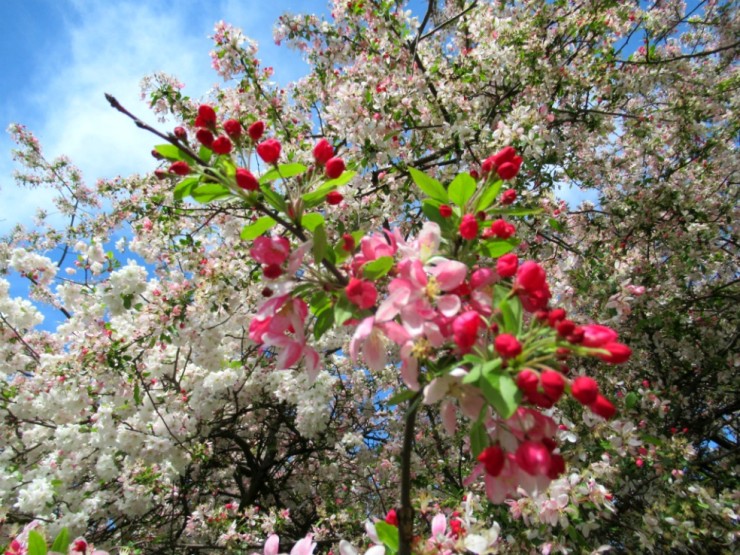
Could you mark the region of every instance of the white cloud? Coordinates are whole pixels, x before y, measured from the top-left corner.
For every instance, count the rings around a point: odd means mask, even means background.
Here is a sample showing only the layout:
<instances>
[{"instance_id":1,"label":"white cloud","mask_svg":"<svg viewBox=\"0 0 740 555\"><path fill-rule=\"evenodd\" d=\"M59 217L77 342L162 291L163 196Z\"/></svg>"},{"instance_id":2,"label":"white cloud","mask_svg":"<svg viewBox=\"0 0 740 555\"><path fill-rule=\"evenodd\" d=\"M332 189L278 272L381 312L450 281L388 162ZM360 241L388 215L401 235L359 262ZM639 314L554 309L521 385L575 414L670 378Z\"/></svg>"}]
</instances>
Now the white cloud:
<instances>
[{"instance_id":1,"label":"white cloud","mask_svg":"<svg viewBox=\"0 0 740 555\"><path fill-rule=\"evenodd\" d=\"M110 108L104 97L105 91L113 94L127 108L149 122L156 124L156 118L139 96L139 82L145 75L158 71L175 75L186 85L185 93L193 97L203 96L220 79L210 68L209 52L211 44L207 37L216 21L223 19L244 29L245 33L260 42L262 62L276 67L277 78L284 72L293 77L306 72L298 56L286 49L275 50L271 38L272 23L282 11L320 9L323 3L275 1L268 4L255 0L246 1L224 0L219 2L203 0L161 2L77 0L66 21L68 43L55 50L65 54L48 53L45 64L36 72L47 77L31 101L35 111L31 119L42 123L34 130L49 158L65 154L81 169L88 185L98 178L148 171L155 166L149 152L156 138L137 128L127 118ZM3 194L0 206L0 234L4 234L18 221L31 226L31 218L38 207L51 208L48 191L22 190L10 184L11 167L0 166Z\"/></svg>"}]
</instances>

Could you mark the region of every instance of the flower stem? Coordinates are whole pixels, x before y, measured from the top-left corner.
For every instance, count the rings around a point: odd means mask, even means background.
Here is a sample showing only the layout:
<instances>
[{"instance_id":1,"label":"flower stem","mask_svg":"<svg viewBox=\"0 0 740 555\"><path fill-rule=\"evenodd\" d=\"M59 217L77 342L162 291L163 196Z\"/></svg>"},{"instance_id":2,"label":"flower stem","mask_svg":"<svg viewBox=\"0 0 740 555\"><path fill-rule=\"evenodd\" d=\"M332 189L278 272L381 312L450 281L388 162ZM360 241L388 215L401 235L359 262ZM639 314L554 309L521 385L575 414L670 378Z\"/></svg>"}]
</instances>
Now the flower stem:
<instances>
[{"instance_id":1,"label":"flower stem","mask_svg":"<svg viewBox=\"0 0 740 555\"><path fill-rule=\"evenodd\" d=\"M411 458L415 432L415 422L421 395L419 391L409 402L409 406L406 414L403 444L401 456L401 506L398 514L399 518L399 550L398 555L411 555L411 551L413 536L413 527L414 513L411 500Z\"/></svg>"}]
</instances>

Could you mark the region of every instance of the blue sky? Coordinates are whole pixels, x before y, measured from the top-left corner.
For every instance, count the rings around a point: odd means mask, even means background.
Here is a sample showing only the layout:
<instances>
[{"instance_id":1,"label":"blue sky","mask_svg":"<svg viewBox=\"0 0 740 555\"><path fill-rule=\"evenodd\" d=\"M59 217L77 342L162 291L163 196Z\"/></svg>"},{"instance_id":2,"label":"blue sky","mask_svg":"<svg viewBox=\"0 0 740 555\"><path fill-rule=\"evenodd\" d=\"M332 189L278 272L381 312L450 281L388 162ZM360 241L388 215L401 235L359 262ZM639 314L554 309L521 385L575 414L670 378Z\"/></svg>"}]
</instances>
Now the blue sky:
<instances>
[{"instance_id":1,"label":"blue sky","mask_svg":"<svg viewBox=\"0 0 740 555\"><path fill-rule=\"evenodd\" d=\"M272 26L277 17L286 11L328 14L327 0L132 0L1 0L0 5L0 55L4 61L0 79L0 188L0 237L19 221L30 224L37 207L50 207L46 192L22 190L13 185L10 149L14 146L5 130L11 122L22 123L38 136L47 156L69 155L91 185L98 178L145 171L155 166L147 148L136 148L149 140L125 118L116 113L107 105L102 93L110 92L134 112L148 116L149 110L139 98L139 82L146 74L161 71L175 75L186 85L185 92L195 98L203 95L220 79L210 68L211 33L215 22L224 20L243 29L246 35L259 42L262 63L275 67L275 80L284 84L306 73L307 67L297 52L275 45L272 39Z\"/></svg>"}]
</instances>

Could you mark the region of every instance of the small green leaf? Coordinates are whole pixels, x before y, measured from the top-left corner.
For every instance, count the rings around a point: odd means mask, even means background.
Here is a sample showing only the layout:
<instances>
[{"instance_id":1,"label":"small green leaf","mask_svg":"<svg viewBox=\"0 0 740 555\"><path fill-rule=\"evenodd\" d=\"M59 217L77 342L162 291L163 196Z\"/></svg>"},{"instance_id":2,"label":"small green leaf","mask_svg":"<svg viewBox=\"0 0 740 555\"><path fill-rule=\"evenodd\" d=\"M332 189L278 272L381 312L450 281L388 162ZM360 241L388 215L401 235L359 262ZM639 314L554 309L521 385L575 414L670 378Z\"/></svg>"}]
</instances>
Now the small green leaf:
<instances>
[{"instance_id":1,"label":"small green leaf","mask_svg":"<svg viewBox=\"0 0 740 555\"><path fill-rule=\"evenodd\" d=\"M56 537L50 549L55 552L66 554L70 543L70 537L68 529L65 527L60 530L60 531Z\"/></svg>"},{"instance_id":2,"label":"small green leaf","mask_svg":"<svg viewBox=\"0 0 740 555\"><path fill-rule=\"evenodd\" d=\"M522 308L518 297L504 299L499 305L503 320L503 332L514 335L519 335L522 327Z\"/></svg>"},{"instance_id":3,"label":"small green leaf","mask_svg":"<svg viewBox=\"0 0 740 555\"><path fill-rule=\"evenodd\" d=\"M470 445L473 458L477 459L478 455L483 452L489 443L489 438L483 423L479 421L475 421L471 427L470 434Z\"/></svg>"},{"instance_id":4,"label":"small green leaf","mask_svg":"<svg viewBox=\"0 0 740 555\"><path fill-rule=\"evenodd\" d=\"M313 232L317 226L323 224L325 220L323 215L319 213L310 213L304 215L301 220L301 226Z\"/></svg>"},{"instance_id":5,"label":"small green leaf","mask_svg":"<svg viewBox=\"0 0 740 555\"><path fill-rule=\"evenodd\" d=\"M316 264L321 264L326 254L328 245L325 227L322 223L313 230L313 242L312 251Z\"/></svg>"},{"instance_id":6,"label":"small green leaf","mask_svg":"<svg viewBox=\"0 0 740 555\"><path fill-rule=\"evenodd\" d=\"M564 227L562 223L556 219L554 218L549 218L548 221L549 226L556 231L560 232L564 232Z\"/></svg>"},{"instance_id":7,"label":"small green leaf","mask_svg":"<svg viewBox=\"0 0 740 555\"><path fill-rule=\"evenodd\" d=\"M416 392L409 390L404 390L394 395L387 400L385 402L387 406L395 406L400 404L413 398L416 394Z\"/></svg>"},{"instance_id":8,"label":"small green leaf","mask_svg":"<svg viewBox=\"0 0 740 555\"><path fill-rule=\"evenodd\" d=\"M192 158L177 147L171 144L164 144L160 145L156 145L153 149L166 159L172 161L185 161L191 164L194 162Z\"/></svg>"},{"instance_id":9,"label":"small green leaf","mask_svg":"<svg viewBox=\"0 0 740 555\"><path fill-rule=\"evenodd\" d=\"M202 145L199 150L198 152L198 156L207 163L211 160L213 154L212 150Z\"/></svg>"},{"instance_id":10,"label":"small green leaf","mask_svg":"<svg viewBox=\"0 0 740 555\"><path fill-rule=\"evenodd\" d=\"M190 192L190 195L196 202L205 204L220 199L225 198L232 195L231 191L226 187L218 183L209 183L205 184L201 184Z\"/></svg>"},{"instance_id":11,"label":"small green leaf","mask_svg":"<svg viewBox=\"0 0 740 555\"><path fill-rule=\"evenodd\" d=\"M368 263L363 266L363 274L365 278L372 280L376 280L386 275L393 266L394 262L393 257L385 256L377 259Z\"/></svg>"},{"instance_id":12,"label":"small green leaf","mask_svg":"<svg viewBox=\"0 0 740 555\"><path fill-rule=\"evenodd\" d=\"M348 320L354 316L354 311L355 307L343 294L338 300L334 306L334 320L336 325L343 325Z\"/></svg>"},{"instance_id":13,"label":"small green leaf","mask_svg":"<svg viewBox=\"0 0 740 555\"><path fill-rule=\"evenodd\" d=\"M326 181L313 191L302 195L302 199L306 208L312 208L322 203L328 193L340 186L345 184L351 180L357 173L353 171L346 171L338 178Z\"/></svg>"},{"instance_id":14,"label":"small green leaf","mask_svg":"<svg viewBox=\"0 0 740 555\"><path fill-rule=\"evenodd\" d=\"M479 246L480 251L492 258L498 258L514 250L519 245L520 241L516 239L493 239L479 243L480 247Z\"/></svg>"},{"instance_id":15,"label":"small green leaf","mask_svg":"<svg viewBox=\"0 0 740 555\"><path fill-rule=\"evenodd\" d=\"M260 185L260 188L265 198L272 207L281 212L285 210L285 203L283 197L274 191L269 183Z\"/></svg>"},{"instance_id":16,"label":"small green leaf","mask_svg":"<svg viewBox=\"0 0 740 555\"><path fill-rule=\"evenodd\" d=\"M493 373L484 376L480 383L482 392L488 402L498 413L503 419L507 419L511 417L518 407L521 396L521 394L515 382L511 376Z\"/></svg>"},{"instance_id":17,"label":"small green leaf","mask_svg":"<svg viewBox=\"0 0 740 555\"><path fill-rule=\"evenodd\" d=\"M422 206L422 211L429 220L435 222L443 229L450 225L451 219L442 217L439 211L439 207L443 204L435 199L424 199Z\"/></svg>"},{"instance_id":18,"label":"small green leaf","mask_svg":"<svg viewBox=\"0 0 740 555\"><path fill-rule=\"evenodd\" d=\"M330 329L334 323L334 316L335 314L333 306L330 304L326 306L317 314L313 329L314 337L317 341L328 329Z\"/></svg>"},{"instance_id":19,"label":"small green leaf","mask_svg":"<svg viewBox=\"0 0 740 555\"><path fill-rule=\"evenodd\" d=\"M251 224L244 227L240 234L241 239L246 240L252 240L263 234L274 226L276 222L275 220L268 216L263 216Z\"/></svg>"},{"instance_id":20,"label":"small green leaf","mask_svg":"<svg viewBox=\"0 0 740 555\"><path fill-rule=\"evenodd\" d=\"M481 196L476 206L476 211L486 210L496 199L503 185L503 181L499 179L490 185Z\"/></svg>"},{"instance_id":21,"label":"small green leaf","mask_svg":"<svg viewBox=\"0 0 740 555\"><path fill-rule=\"evenodd\" d=\"M431 198L444 203L448 203L448 197L447 192L442 184L437 180L414 168L409 168L409 172L415 184L427 195Z\"/></svg>"},{"instance_id":22,"label":"small green leaf","mask_svg":"<svg viewBox=\"0 0 740 555\"><path fill-rule=\"evenodd\" d=\"M28 546L27 555L47 555L47 547L46 542L44 538L40 533L35 530L31 530L28 535Z\"/></svg>"},{"instance_id":23,"label":"small green leaf","mask_svg":"<svg viewBox=\"0 0 740 555\"><path fill-rule=\"evenodd\" d=\"M384 545L393 553L397 552L399 547L399 532L398 528L383 521L379 521L375 523L375 528L378 538L381 542Z\"/></svg>"},{"instance_id":24,"label":"small green leaf","mask_svg":"<svg viewBox=\"0 0 740 555\"><path fill-rule=\"evenodd\" d=\"M134 400L136 406L140 406L142 403L141 393L139 383L137 382L134 386L133 394Z\"/></svg>"},{"instance_id":25,"label":"small green leaf","mask_svg":"<svg viewBox=\"0 0 740 555\"><path fill-rule=\"evenodd\" d=\"M626 395L625 400L625 404L628 409L631 409L635 407L639 399L637 394L635 392L631 392Z\"/></svg>"},{"instance_id":26,"label":"small green leaf","mask_svg":"<svg viewBox=\"0 0 740 555\"><path fill-rule=\"evenodd\" d=\"M273 168L268 171L259 178L259 184L265 184L278 179L285 179L299 175L305 172L308 168L304 165L299 163L292 163L280 165L276 168Z\"/></svg>"},{"instance_id":27,"label":"small green leaf","mask_svg":"<svg viewBox=\"0 0 740 555\"><path fill-rule=\"evenodd\" d=\"M455 177L449 186L448 193L450 201L463 208L473 195L476 189L476 180L467 173L461 173Z\"/></svg>"},{"instance_id":28,"label":"small green leaf","mask_svg":"<svg viewBox=\"0 0 740 555\"><path fill-rule=\"evenodd\" d=\"M200 177L188 177L178 183L173 191L174 199L178 201L182 200L185 197L190 196L192 190L197 187L200 181Z\"/></svg>"}]
</instances>

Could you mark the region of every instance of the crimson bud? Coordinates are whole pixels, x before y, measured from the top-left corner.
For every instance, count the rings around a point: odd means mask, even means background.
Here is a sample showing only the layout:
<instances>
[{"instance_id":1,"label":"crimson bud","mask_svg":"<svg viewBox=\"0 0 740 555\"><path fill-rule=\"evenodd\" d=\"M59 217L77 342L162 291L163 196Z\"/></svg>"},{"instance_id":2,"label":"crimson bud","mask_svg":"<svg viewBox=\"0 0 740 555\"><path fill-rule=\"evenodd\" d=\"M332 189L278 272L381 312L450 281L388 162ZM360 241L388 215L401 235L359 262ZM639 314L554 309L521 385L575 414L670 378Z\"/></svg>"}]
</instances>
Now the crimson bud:
<instances>
[{"instance_id":1,"label":"crimson bud","mask_svg":"<svg viewBox=\"0 0 740 555\"><path fill-rule=\"evenodd\" d=\"M498 446L489 446L479 454L477 458L484 466L486 470L486 473L494 477L498 476L502 472L505 462L505 458L503 450Z\"/></svg>"},{"instance_id":2,"label":"crimson bud","mask_svg":"<svg viewBox=\"0 0 740 555\"><path fill-rule=\"evenodd\" d=\"M204 128L199 128L196 133L196 139L203 145L208 148L212 146L214 139L213 133L209 130Z\"/></svg>"},{"instance_id":3,"label":"crimson bud","mask_svg":"<svg viewBox=\"0 0 740 555\"><path fill-rule=\"evenodd\" d=\"M459 231L462 238L468 240L472 240L476 238L479 230L479 225L477 220L474 215L470 214L465 214L462 219L459 227Z\"/></svg>"},{"instance_id":4,"label":"crimson bud","mask_svg":"<svg viewBox=\"0 0 740 555\"><path fill-rule=\"evenodd\" d=\"M441 217L446 218L448 218L452 215L453 211L451 207L448 205L444 204L439 207L439 212Z\"/></svg>"},{"instance_id":5,"label":"crimson bud","mask_svg":"<svg viewBox=\"0 0 740 555\"><path fill-rule=\"evenodd\" d=\"M239 121L235 119L229 119L223 123L224 130L228 136L235 140L239 139L242 135L243 129Z\"/></svg>"},{"instance_id":6,"label":"crimson bud","mask_svg":"<svg viewBox=\"0 0 740 555\"><path fill-rule=\"evenodd\" d=\"M186 161L176 161L170 166L169 171L177 175L184 176L189 174L192 171Z\"/></svg>"},{"instance_id":7,"label":"crimson bud","mask_svg":"<svg viewBox=\"0 0 740 555\"><path fill-rule=\"evenodd\" d=\"M504 358L512 358L517 356L522 353L522 348L521 344L516 337L510 334L500 334L494 341L494 349Z\"/></svg>"},{"instance_id":8,"label":"crimson bud","mask_svg":"<svg viewBox=\"0 0 740 555\"><path fill-rule=\"evenodd\" d=\"M265 128L265 124L261 121L257 121L248 127L248 133L251 139L255 142L259 140L262 136L264 132Z\"/></svg>"},{"instance_id":9,"label":"crimson bud","mask_svg":"<svg viewBox=\"0 0 740 555\"><path fill-rule=\"evenodd\" d=\"M342 194L337 191L332 191L327 194L326 198L328 205L337 205L341 203L344 198Z\"/></svg>"},{"instance_id":10,"label":"crimson bud","mask_svg":"<svg viewBox=\"0 0 740 555\"><path fill-rule=\"evenodd\" d=\"M230 153L232 149L232 144L229 138L223 135L216 138L212 143L211 148L213 152L220 155L224 155Z\"/></svg>"},{"instance_id":11,"label":"crimson bud","mask_svg":"<svg viewBox=\"0 0 740 555\"><path fill-rule=\"evenodd\" d=\"M259 187L259 183L256 177L248 170L244 168L238 168L235 174L235 178L238 186L243 189L251 191L256 191Z\"/></svg>"},{"instance_id":12,"label":"crimson bud","mask_svg":"<svg viewBox=\"0 0 740 555\"><path fill-rule=\"evenodd\" d=\"M196 117L195 124L196 127L215 127L217 119L215 111L211 106L207 105L200 105L198 109L198 116Z\"/></svg>"},{"instance_id":13,"label":"crimson bud","mask_svg":"<svg viewBox=\"0 0 740 555\"><path fill-rule=\"evenodd\" d=\"M513 189L509 189L504 191L502 195L501 202L503 205L507 205L511 204L515 201L517 197L517 192Z\"/></svg>"},{"instance_id":14,"label":"crimson bud","mask_svg":"<svg viewBox=\"0 0 740 555\"><path fill-rule=\"evenodd\" d=\"M332 146L327 139L322 139L318 141L313 150L314 159L318 165L323 165L327 163L334 155L334 150Z\"/></svg>"},{"instance_id":15,"label":"crimson bud","mask_svg":"<svg viewBox=\"0 0 740 555\"><path fill-rule=\"evenodd\" d=\"M611 419L616 413L616 409L614 405L606 398L599 394L594 402L589 405L590 410L594 413L606 419Z\"/></svg>"},{"instance_id":16,"label":"crimson bud","mask_svg":"<svg viewBox=\"0 0 740 555\"><path fill-rule=\"evenodd\" d=\"M281 150L281 143L275 139L268 139L257 145L257 153L264 162L268 164L274 164L279 158Z\"/></svg>"},{"instance_id":17,"label":"crimson bud","mask_svg":"<svg viewBox=\"0 0 740 555\"><path fill-rule=\"evenodd\" d=\"M329 159L326 163L325 174L331 179L336 179L340 177L345 170L345 164L342 158L334 157Z\"/></svg>"},{"instance_id":18,"label":"crimson bud","mask_svg":"<svg viewBox=\"0 0 740 555\"><path fill-rule=\"evenodd\" d=\"M586 376L579 376L571 383L571 394L578 402L584 405L589 405L596 401L598 394L598 383L593 379Z\"/></svg>"}]
</instances>

